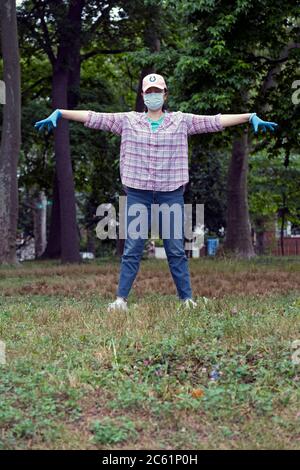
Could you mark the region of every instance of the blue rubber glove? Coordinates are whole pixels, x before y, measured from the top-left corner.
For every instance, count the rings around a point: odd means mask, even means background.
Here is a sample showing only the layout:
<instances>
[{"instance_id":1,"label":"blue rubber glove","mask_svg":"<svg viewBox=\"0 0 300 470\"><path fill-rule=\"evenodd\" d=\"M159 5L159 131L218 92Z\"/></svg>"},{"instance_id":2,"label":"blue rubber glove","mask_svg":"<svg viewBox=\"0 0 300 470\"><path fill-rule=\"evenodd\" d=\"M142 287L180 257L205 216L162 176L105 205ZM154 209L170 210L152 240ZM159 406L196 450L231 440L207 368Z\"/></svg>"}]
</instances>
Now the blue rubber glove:
<instances>
[{"instance_id":1,"label":"blue rubber glove","mask_svg":"<svg viewBox=\"0 0 300 470\"><path fill-rule=\"evenodd\" d=\"M264 121L257 116L256 113L252 113L249 119L249 122L252 123L253 127L255 133L257 133L259 127L261 127L262 131L265 132L267 128L273 131L275 130L274 127L276 128L278 125L278 124L274 122Z\"/></svg>"},{"instance_id":2,"label":"blue rubber glove","mask_svg":"<svg viewBox=\"0 0 300 470\"><path fill-rule=\"evenodd\" d=\"M48 126L48 130L49 132L52 128L57 126L57 122L62 116L61 110L57 109L54 112L45 119L40 121L36 122L34 126L36 128L40 131L43 127L47 125Z\"/></svg>"}]
</instances>

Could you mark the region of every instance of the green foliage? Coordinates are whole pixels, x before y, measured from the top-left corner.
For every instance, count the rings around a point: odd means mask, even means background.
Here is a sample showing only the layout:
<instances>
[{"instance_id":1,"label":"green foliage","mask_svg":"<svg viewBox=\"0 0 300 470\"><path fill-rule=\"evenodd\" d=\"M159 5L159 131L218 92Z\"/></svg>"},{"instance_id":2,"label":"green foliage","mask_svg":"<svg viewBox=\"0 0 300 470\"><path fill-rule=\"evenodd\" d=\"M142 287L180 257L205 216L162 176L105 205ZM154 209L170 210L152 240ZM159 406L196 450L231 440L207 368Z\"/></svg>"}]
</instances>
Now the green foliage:
<instances>
[{"instance_id":1,"label":"green foliage","mask_svg":"<svg viewBox=\"0 0 300 470\"><path fill-rule=\"evenodd\" d=\"M92 422L90 427L91 431L94 435L93 440L96 444L116 444L127 440L132 439L137 436L134 423L130 421L123 417L118 418L119 423L115 423L117 421L109 418L104 418L102 421L96 420Z\"/></svg>"},{"instance_id":2,"label":"green foliage","mask_svg":"<svg viewBox=\"0 0 300 470\"><path fill-rule=\"evenodd\" d=\"M284 208L287 210L285 218L296 225L300 225L300 190L299 186L300 174L300 164L298 154L293 154L289 156L289 166L283 165L285 155L283 150L276 158L268 159L265 151L250 157L249 167L251 168L249 180L249 190L250 212L253 218L259 217L280 215L280 210Z\"/></svg>"}]
</instances>

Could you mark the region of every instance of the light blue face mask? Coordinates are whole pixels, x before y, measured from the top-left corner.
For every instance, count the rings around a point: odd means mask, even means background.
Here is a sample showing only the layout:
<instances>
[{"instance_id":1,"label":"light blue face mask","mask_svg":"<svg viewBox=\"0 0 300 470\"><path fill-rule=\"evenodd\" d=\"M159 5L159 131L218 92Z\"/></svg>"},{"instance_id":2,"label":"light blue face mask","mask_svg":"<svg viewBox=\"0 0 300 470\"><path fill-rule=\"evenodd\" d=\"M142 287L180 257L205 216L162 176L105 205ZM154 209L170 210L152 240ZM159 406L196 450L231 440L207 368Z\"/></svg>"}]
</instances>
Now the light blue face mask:
<instances>
[{"instance_id":1,"label":"light blue face mask","mask_svg":"<svg viewBox=\"0 0 300 470\"><path fill-rule=\"evenodd\" d=\"M162 93L149 93L144 95L144 102L148 109L153 110L153 111L156 110L160 109L163 105L164 101L164 94Z\"/></svg>"}]
</instances>

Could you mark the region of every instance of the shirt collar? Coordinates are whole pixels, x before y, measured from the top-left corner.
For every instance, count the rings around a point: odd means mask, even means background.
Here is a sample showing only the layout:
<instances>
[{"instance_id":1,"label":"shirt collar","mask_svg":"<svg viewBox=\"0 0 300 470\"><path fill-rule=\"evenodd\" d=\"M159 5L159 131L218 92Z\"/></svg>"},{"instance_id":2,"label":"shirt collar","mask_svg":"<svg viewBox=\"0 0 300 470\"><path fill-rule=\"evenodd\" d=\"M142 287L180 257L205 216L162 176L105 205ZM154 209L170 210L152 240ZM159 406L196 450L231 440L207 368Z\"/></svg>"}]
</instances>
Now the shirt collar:
<instances>
[{"instance_id":1,"label":"shirt collar","mask_svg":"<svg viewBox=\"0 0 300 470\"><path fill-rule=\"evenodd\" d=\"M148 129L149 127L149 123L148 118L145 111L144 113L140 113L139 120L138 118L140 124L146 126ZM170 114L168 111L164 111L165 115L163 120L158 129L162 129L163 128L169 123L171 119Z\"/></svg>"}]
</instances>

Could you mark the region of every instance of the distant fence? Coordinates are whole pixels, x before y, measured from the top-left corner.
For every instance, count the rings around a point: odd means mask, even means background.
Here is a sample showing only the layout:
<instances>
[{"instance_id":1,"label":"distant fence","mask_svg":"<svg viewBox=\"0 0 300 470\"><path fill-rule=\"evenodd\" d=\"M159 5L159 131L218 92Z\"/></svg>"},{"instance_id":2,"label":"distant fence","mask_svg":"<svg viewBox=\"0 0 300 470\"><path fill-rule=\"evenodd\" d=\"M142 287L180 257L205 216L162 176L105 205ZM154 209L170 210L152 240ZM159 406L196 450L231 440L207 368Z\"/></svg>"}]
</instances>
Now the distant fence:
<instances>
[{"instance_id":1,"label":"distant fence","mask_svg":"<svg viewBox=\"0 0 300 470\"><path fill-rule=\"evenodd\" d=\"M287 256L300 255L300 237L284 237L283 240L284 256ZM273 249L272 254L280 256L282 255L281 244L280 238L276 240L277 244L277 245L275 249Z\"/></svg>"},{"instance_id":2,"label":"distant fence","mask_svg":"<svg viewBox=\"0 0 300 470\"><path fill-rule=\"evenodd\" d=\"M300 255L300 236L285 236L283 238L283 242L284 256L291 256ZM281 243L281 239L275 237L273 232L267 232L263 235L265 235L265 248L273 255L278 256L282 256Z\"/></svg>"}]
</instances>

